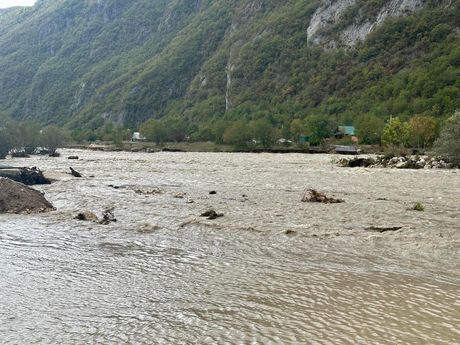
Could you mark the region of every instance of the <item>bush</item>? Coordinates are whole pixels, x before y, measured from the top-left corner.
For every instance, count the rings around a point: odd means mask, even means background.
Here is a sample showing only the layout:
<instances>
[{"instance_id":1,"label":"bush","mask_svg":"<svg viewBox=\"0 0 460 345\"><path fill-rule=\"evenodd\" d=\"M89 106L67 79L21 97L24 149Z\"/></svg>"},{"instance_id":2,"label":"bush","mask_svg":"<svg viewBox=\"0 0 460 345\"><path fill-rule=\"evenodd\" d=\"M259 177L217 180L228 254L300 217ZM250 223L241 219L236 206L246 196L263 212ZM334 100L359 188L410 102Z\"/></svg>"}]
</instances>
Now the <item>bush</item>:
<instances>
[{"instance_id":1,"label":"bush","mask_svg":"<svg viewBox=\"0 0 460 345\"><path fill-rule=\"evenodd\" d=\"M421 212L425 211L425 209L424 205L419 202L417 203L416 203L413 209L413 210Z\"/></svg>"},{"instance_id":2,"label":"bush","mask_svg":"<svg viewBox=\"0 0 460 345\"><path fill-rule=\"evenodd\" d=\"M438 154L445 157L452 163L457 166L460 166L460 112L458 109L454 115L447 120L441 131L439 139L435 143L435 149Z\"/></svg>"}]
</instances>

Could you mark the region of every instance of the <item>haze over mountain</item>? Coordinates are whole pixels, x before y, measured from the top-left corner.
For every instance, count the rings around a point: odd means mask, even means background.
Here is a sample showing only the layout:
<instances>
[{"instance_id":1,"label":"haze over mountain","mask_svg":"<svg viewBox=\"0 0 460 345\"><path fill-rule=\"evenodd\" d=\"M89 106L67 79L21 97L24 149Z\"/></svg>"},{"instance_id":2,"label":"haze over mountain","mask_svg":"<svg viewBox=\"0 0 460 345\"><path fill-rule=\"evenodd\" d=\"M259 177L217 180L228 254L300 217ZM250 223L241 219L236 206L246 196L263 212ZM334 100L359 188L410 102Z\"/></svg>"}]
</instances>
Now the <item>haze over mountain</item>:
<instances>
[{"instance_id":1,"label":"haze over mountain","mask_svg":"<svg viewBox=\"0 0 460 345\"><path fill-rule=\"evenodd\" d=\"M18 6L32 6L37 1L35 0L3 0L1 1L0 2L0 9L5 8L13 7Z\"/></svg>"},{"instance_id":2,"label":"haze over mountain","mask_svg":"<svg viewBox=\"0 0 460 345\"><path fill-rule=\"evenodd\" d=\"M150 118L175 118L188 123L204 124L219 118L232 120L270 116L281 121L316 114L335 117L341 122L351 123L367 115L374 115L382 118L395 115L407 118L415 114L427 114L440 117L450 114L460 106L460 1L386 0L136 0L39 0L34 7L0 10L0 109L20 119L36 119L43 123L65 124L71 127L98 127L107 120L135 127Z\"/></svg>"}]
</instances>

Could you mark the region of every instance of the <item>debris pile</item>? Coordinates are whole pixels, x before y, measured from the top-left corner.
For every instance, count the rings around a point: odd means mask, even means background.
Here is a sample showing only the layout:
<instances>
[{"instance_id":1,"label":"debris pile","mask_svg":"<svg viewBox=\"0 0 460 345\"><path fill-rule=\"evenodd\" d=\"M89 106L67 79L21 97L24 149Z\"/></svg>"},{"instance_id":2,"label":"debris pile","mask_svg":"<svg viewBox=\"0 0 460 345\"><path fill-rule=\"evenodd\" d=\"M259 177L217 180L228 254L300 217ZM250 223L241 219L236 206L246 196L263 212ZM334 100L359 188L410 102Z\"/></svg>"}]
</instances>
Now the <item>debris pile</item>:
<instances>
[{"instance_id":1,"label":"debris pile","mask_svg":"<svg viewBox=\"0 0 460 345\"><path fill-rule=\"evenodd\" d=\"M117 220L114 215L114 210L115 209L111 208L106 210L102 213L102 219L99 219L96 214L90 211L85 211L78 214L75 218L76 220L83 221L89 221L95 223L97 223L103 225L107 225L113 222L117 222Z\"/></svg>"},{"instance_id":2,"label":"debris pile","mask_svg":"<svg viewBox=\"0 0 460 345\"><path fill-rule=\"evenodd\" d=\"M336 199L331 197L327 197L324 193L319 192L313 189L307 189L305 191L301 201L304 202L314 202L331 204L332 203L342 203L345 201L341 199Z\"/></svg>"}]
</instances>

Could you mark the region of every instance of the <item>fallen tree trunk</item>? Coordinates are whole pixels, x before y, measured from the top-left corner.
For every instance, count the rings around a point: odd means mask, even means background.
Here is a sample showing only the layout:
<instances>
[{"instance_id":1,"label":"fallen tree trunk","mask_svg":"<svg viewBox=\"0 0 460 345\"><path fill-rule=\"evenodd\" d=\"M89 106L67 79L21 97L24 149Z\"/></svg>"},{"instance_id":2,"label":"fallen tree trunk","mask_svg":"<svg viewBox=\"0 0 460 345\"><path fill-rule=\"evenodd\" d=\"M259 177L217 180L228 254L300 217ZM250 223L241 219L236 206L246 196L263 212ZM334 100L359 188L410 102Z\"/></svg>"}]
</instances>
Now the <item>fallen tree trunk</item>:
<instances>
[{"instance_id":1,"label":"fallen tree trunk","mask_svg":"<svg viewBox=\"0 0 460 345\"><path fill-rule=\"evenodd\" d=\"M49 184L52 182L44 176L41 170L35 167L29 168L2 167L0 170L0 177L8 178L12 180L26 185L30 185Z\"/></svg>"},{"instance_id":2,"label":"fallen tree trunk","mask_svg":"<svg viewBox=\"0 0 460 345\"><path fill-rule=\"evenodd\" d=\"M382 233L387 232L392 232L397 231L402 229L402 227L401 226L389 227L377 227L373 226L365 229L367 231Z\"/></svg>"}]
</instances>

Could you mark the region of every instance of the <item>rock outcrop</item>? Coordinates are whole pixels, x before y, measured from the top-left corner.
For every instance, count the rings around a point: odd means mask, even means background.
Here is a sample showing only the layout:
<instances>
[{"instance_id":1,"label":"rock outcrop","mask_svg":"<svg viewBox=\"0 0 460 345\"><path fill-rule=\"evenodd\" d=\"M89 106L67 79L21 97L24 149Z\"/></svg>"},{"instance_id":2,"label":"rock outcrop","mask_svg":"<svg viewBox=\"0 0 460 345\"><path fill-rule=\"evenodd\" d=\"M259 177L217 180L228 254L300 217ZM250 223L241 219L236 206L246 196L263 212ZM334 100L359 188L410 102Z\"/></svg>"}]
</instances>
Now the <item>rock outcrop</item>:
<instances>
[{"instance_id":1,"label":"rock outcrop","mask_svg":"<svg viewBox=\"0 0 460 345\"><path fill-rule=\"evenodd\" d=\"M21 183L19 183L10 179L0 177L0 213L28 214L48 212L54 210L53 205L45 199L44 195L38 191L31 188Z\"/></svg>"},{"instance_id":2,"label":"rock outcrop","mask_svg":"<svg viewBox=\"0 0 460 345\"><path fill-rule=\"evenodd\" d=\"M323 0L320 6L312 17L307 33L309 42L323 45L329 48L334 48L338 46L344 46L353 47L359 42L363 40L388 17L395 17L409 14L423 8L425 0L390 0L384 1L382 5L374 4L366 9L361 0Z\"/></svg>"}]
</instances>

